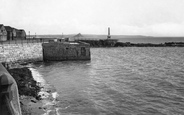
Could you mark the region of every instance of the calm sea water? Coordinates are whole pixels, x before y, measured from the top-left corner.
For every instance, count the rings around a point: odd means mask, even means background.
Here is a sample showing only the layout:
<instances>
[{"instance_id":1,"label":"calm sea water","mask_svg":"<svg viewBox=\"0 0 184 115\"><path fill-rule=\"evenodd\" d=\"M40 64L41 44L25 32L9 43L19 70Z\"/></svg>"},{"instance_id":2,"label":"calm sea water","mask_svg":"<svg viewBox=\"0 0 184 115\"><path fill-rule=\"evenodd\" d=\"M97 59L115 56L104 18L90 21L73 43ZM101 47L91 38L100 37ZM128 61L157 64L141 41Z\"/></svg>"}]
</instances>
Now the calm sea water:
<instances>
[{"instance_id":1,"label":"calm sea water","mask_svg":"<svg viewBox=\"0 0 184 115\"><path fill-rule=\"evenodd\" d=\"M59 94L50 110L50 114L65 115L184 115L184 48L127 48L91 48L91 61L76 61L43 63L32 65L38 72L56 91Z\"/></svg>"}]
</instances>

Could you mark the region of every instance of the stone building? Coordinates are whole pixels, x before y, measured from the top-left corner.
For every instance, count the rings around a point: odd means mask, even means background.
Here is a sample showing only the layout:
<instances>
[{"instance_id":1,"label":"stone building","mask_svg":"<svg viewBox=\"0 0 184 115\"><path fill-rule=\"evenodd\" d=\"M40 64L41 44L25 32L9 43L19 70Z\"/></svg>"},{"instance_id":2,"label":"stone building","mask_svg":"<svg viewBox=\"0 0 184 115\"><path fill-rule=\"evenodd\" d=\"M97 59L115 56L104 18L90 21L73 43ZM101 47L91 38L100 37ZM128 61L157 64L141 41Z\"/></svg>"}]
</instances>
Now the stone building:
<instances>
[{"instance_id":1,"label":"stone building","mask_svg":"<svg viewBox=\"0 0 184 115\"><path fill-rule=\"evenodd\" d=\"M48 43L44 43L42 44L43 54L43 60L46 61L58 61L75 60L89 60L91 59L90 54L90 45L88 43L76 42L52 42Z\"/></svg>"},{"instance_id":2,"label":"stone building","mask_svg":"<svg viewBox=\"0 0 184 115\"><path fill-rule=\"evenodd\" d=\"M6 41L7 39L7 32L3 24L0 24L0 41Z\"/></svg>"},{"instance_id":3,"label":"stone building","mask_svg":"<svg viewBox=\"0 0 184 115\"><path fill-rule=\"evenodd\" d=\"M7 32L7 40L14 40L16 37L16 32L15 28L13 28L9 26L4 26Z\"/></svg>"},{"instance_id":4,"label":"stone building","mask_svg":"<svg viewBox=\"0 0 184 115\"><path fill-rule=\"evenodd\" d=\"M16 33L16 39L26 39L26 34L25 30L21 29L15 29Z\"/></svg>"}]
</instances>

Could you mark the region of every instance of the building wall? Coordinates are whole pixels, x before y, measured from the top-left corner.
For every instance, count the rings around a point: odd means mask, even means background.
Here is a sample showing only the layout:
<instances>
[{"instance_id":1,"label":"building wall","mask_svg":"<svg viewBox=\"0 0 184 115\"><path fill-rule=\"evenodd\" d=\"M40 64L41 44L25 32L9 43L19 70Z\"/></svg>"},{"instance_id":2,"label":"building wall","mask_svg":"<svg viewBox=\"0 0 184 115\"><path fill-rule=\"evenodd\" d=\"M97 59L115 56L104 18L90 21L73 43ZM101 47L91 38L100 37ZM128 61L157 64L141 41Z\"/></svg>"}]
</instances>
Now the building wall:
<instances>
[{"instance_id":1,"label":"building wall","mask_svg":"<svg viewBox=\"0 0 184 115\"><path fill-rule=\"evenodd\" d=\"M16 36L16 31L17 30L13 29L13 38L17 37Z\"/></svg>"},{"instance_id":2,"label":"building wall","mask_svg":"<svg viewBox=\"0 0 184 115\"><path fill-rule=\"evenodd\" d=\"M24 30L16 30L16 35L15 39L26 39L26 34Z\"/></svg>"},{"instance_id":3,"label":"building wall","mask_svg":"<svg viewBox=\"0 0 184 115\"><path fill-rule=\"evenodd\" d=\"M6 41L7 39L7 33L3 25L0 29L0 41Z\"/></svg>"},{"instance_id":4,"label":"building wall","mask_svg":"<svg viewBox=\"0 0 184 115\"><path fill-rule=\"evenodd\" d=\"M7 40L7 36L5 35L0 35L0 41L6 41Z\"/></svg>"},{"instance_id":5,"label":"building wall","mask_svg":"<svg viewBox=\"0 0 184 115\"><path fill-rule=\"evenodd\" d=\"M20 34L21 38L22 39L26 39L26 34L24 30L21 30L21 36Z\"/></svg>"},{"instance_id":6,"label":"building wall","mask_svg":"<svg viewBox=\"0 0 184 115\"><path fill-rule=\"evenodd\" d=\"M15 29L11 29L13 30L10 32L10 40L14 40L16 37L16 33Z\"/></svg>"},{"instance_id":7,"label":"building wall","mask_svg":"<svg viewBox=\"0 0 184 115\"><path fill-rule=\"evenodd\" d=\"M7 40L13 40L13 33L11 31L7 31Z\"/></svg>"},{"instance_id":8,"label":"building wall","mask_svg":"<svg viewBox=\"0 0 184 115\"><path fill-rule=\"evenodd\" d=\"M44 61L55 61L72 60L90 60L90 47L89 45L81 44L68 44L56 42L51 42L53 43L46 43L42 44L43 52L43 57Z\"/></svg>"}]
</instances>

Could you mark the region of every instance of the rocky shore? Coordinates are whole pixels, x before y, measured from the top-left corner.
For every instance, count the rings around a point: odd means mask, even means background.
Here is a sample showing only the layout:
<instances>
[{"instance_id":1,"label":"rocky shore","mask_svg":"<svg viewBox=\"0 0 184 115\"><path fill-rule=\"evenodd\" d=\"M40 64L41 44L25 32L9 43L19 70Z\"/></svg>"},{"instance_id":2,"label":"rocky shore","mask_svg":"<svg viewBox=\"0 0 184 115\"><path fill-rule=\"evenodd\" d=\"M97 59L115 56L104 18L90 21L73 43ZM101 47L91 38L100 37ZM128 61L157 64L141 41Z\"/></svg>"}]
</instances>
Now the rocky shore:
<instances>
[{"instance_id":1,"label":"rocky shore","mask_svg":"<svg viewBox=\"0 0 184 115\"><path fill-rule=\"evenodd\" d=\"M40 115L44 113L44 109L42 108L42 104L41 99L42 101L41 95L40 97L39 93L42 87L35 81L29 68L25 67L20 67L22 68L15 68L7 69L8 71L13 77L17 83L19 92L21 109L22 111L22 115Z\"/></svg>"},{"instance_id":2,"label":"rocky shore","mask_svg":"<svg viewBox=\"0 0 184 115\"><path fill-rule=\"evenodd\" d=\"M50 105L46 105L45 103L54 101L53 100L52 95L53 92L51 87L51 89L46 88L42 85L39 84L43 83L38 81L37 80L31 69L28 65L32 63L42 62L42 47L41 43L25 43L23 44L0 44L0 63L4 64L5 67L16 81L18 86L20 103L22 112L22 115L42 115L46 113L50 109Z\"/></svg>"}]
</instances>

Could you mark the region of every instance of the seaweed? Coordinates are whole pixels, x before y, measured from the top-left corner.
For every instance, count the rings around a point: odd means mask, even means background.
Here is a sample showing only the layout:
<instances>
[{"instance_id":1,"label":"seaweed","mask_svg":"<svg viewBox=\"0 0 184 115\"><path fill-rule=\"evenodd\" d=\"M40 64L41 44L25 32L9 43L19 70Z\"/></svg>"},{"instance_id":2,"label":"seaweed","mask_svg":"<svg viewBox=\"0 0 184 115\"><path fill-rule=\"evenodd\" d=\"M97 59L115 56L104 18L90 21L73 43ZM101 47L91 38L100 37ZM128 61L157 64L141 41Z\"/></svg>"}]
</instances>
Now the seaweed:
<instances>
[{"instance_id":1,"label":"seaweed","mask_svg":"<svg viewBox=\"0 0 184 115\"><path fill-rule=\"evenodd\" d=\"M37 99L38 100L42 99L41 98L38 94L40 92L41 88L39 85L34 79L30 70L28 69L30 68L24 67L22 68L18 68L8 69L8 71L12 76L15 80L17 82L19 93L20 96L24 95L25 96L31 96Z\"/></svg>"}]
</instances>

